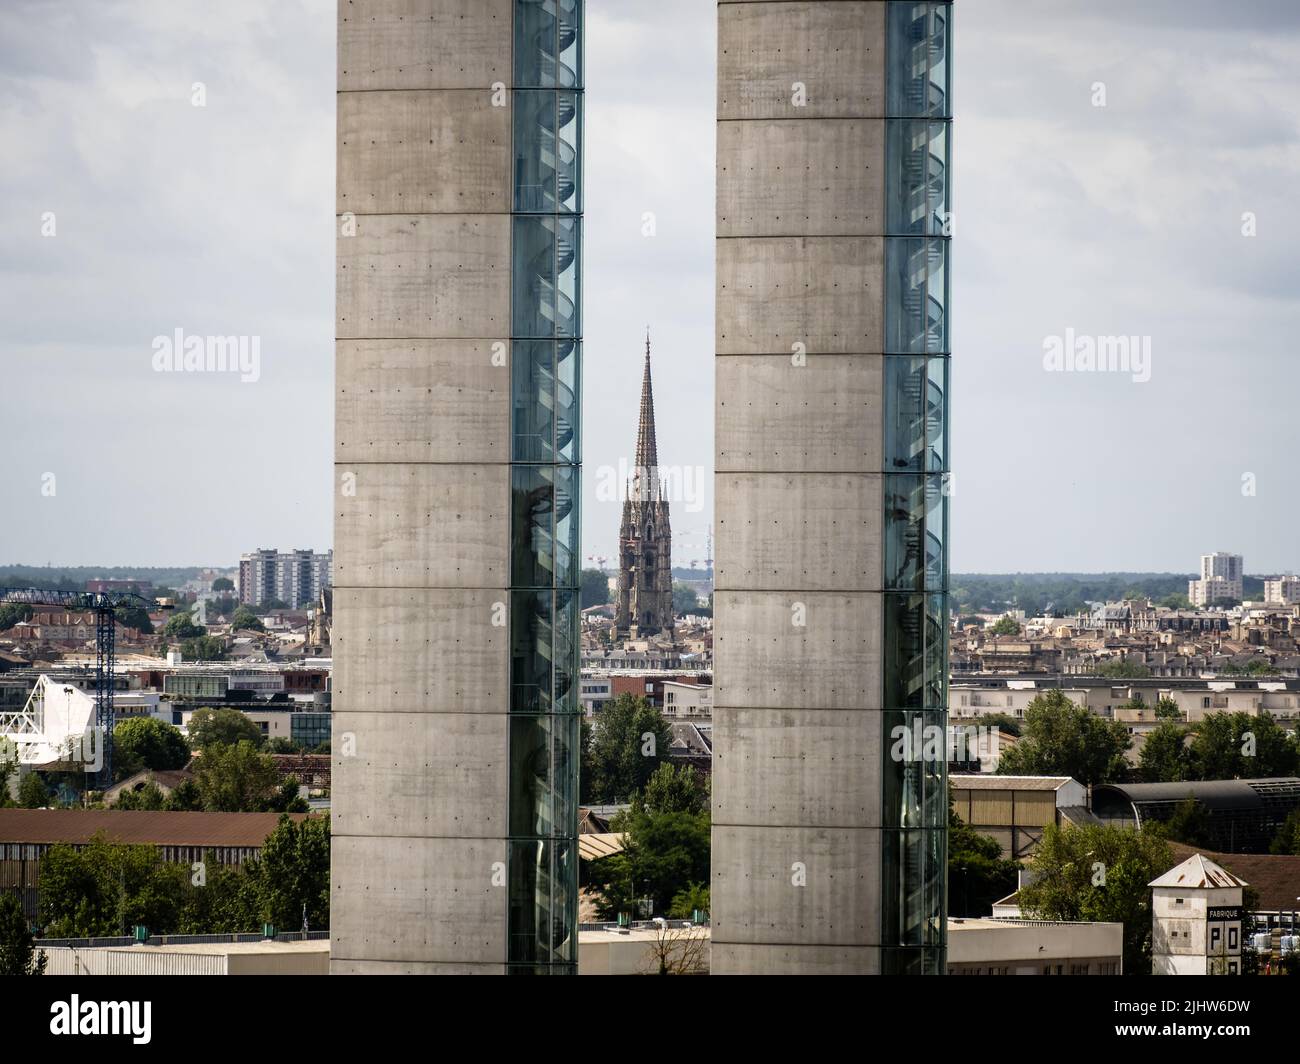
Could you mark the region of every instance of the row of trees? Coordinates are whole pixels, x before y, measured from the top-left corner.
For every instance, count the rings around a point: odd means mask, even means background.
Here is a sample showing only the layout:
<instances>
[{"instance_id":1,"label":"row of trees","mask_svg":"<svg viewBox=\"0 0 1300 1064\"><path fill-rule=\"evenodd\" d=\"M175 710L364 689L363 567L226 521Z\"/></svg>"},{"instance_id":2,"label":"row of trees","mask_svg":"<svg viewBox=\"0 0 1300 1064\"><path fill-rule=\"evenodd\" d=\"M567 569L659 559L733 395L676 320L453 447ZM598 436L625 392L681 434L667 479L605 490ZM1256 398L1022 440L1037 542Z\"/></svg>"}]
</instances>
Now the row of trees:
<instances>
[{"instance_id":1,"label":"row of trees","mask_svg":"<svg viewBox=\"0 0 1300 1064\"><path fill-rule=\"evenodd\" d=\"M193 866L165 862L157 846L115 844L99 836L82 849L61 845L50 847L42 861L40 873L40 923L47 937L92 937L128 934L133 926L143 925L156 934L216 934L256 932L268 923L282 930L299 930L305 918L309 929L329 927L329 819L317 816L296 822L284 815L263 846L260 856L241 865L222 865L209 854Z\"/></svg>"},{"instance_id":2,"label":"row of trees","mask_svg":"<svg viewBox=\"0 0 1300 1064\"><path fill-rule=\"evenodd\" d=\"M1154 709L1161 722L1148 735L1139 756L1136 778L1144 782L1155 782L1289 776L1300 774L1300 744L1268 714L1225 713L1209 714L1194 725L1181 724L1181 712L1172 700L1162 699ZM1066 775L1088 785L1122 782L1134 776L1124 756L1133 742L1124 723L1099 717L1071 701L1061 690L1050 690L1036 697L1026 709L1019 741L1000 756L997 772L1004 775ZM1148 708L1142 703L1129 703L1130 707Z\"/></svg>"}]
</instances>

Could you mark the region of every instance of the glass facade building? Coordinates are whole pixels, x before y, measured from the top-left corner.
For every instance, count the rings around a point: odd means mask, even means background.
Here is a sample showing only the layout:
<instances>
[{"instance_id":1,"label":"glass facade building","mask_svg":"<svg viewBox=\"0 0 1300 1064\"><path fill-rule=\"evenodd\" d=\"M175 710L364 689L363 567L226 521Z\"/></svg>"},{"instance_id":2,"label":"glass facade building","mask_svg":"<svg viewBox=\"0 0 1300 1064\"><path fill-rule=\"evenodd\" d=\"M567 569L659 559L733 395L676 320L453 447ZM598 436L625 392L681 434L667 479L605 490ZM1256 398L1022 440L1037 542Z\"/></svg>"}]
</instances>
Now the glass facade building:
<instances>
[{"instance_id":1,"label":"glass facade building","mask_svg":"<svg viewBox=\"0 0 1300 1064\"><path fill-rule=\"evenodd\" d=\"M886 15L884 407L882 552L884 716L881 869L881 970L886 973L941 974L944 964L947 806L946 749L948 590L948 473L949 289L951 112L951 3L891 0Z\"/></svg>"},{"instance_id":2,"label":"glass facade building","mask_svg":"<svg viewBox=\"0 0 1300 1064\"><path fill-rule=\"evenodd\" d=\"M508 971L515 973L574 973L577 965L577 803L579 718L579 531L583 91L582 32L583 0L515 0L512 117L511 385L509 835Z\"/></svg>"}]
</instances>

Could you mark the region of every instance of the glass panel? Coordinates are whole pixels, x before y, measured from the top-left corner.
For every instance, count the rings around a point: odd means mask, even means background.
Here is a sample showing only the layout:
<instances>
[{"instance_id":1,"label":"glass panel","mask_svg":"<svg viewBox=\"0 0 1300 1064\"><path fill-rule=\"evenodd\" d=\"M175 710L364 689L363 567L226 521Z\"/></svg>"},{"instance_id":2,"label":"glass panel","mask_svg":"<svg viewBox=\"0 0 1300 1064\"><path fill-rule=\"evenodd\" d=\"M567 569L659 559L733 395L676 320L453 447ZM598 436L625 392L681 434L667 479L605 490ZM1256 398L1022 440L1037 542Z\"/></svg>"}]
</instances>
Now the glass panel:
<instances>
[{"instance_id":1,"label":"glass panel","mask_svg":"<svg viewBox=\"0 0 1300 1064\"><path fill-rule=\"evenodd\" d=\"M512 587L576 587L578 582L578 531L576 471L574 466L514 465L512 469L512 560L511 581Z\"/></svg>"},{"instance_id":2,"label":"glass panel","mask_svg":"<svg viewBox=\"0 0 1300 1064\"><path fill-rule=\"evenodd\" d=\"M947 451L947 414L944 403L948 388L948 358L886 356L885 361L885 425L884 454L886 471L942 472L945 466Z\"/></svg>"},{"instance_id":3,"label":"glass panel","mask_svg":"<svg viewBox=\"0 0 1300 1064\"><path fill-rule=\"evenodd\" d=\"M886 353L903 354L948 353L948 326L946 318L948 241L944 239L901 239L886 239Z\"/></svg>"},{"instance_id":4,"label":"glass panel","mask_svg":"<svg viewBox=\"0 0 1300 1064\"><path fill-rule=\"evenodd\" d=\"M944 864L946 831L942 829L927 830L885 830L882 834L882 943L888 946L914 946L941 947L943 942L946 875Z\"/></svg>"},{"instance_id":5,"label":"glass panel","mask_svg":"<svg viewBox=\"0 0 1300 1064\"><path fill-rule=\"evenodd\" d=\"M885 709L946 709L946 609L943 595L889 593L884 595L884 649Z\"/></svg>"},{"instance_id":6,"label":"glass panel","mask_svg":"<svg viewBox=\"0 0 1300 1064\"><path fill-rule=\"evenodd\" d=\"M948 804L947 763L951 749L945 712L936 710L923 712L887 711L884 715L884 745L882 826L912 829L946 825Z\"/></svg>"},{"instance_id":7,"label":"glass panel","mask_svg":"<svg viewBox=\"0 0 1300 1064\"><path fill-rule=\"evenodd\" d=\"M513 277L513 336L517 338L574 337L580 335L578 253L580 248L581 230L579 218L514 215Z\"/></svg>"},{"instance_id":8,"label":"glass panel","mask_svg":"<svg viewBox=\"0 0 1300 1064\"><path fill-rule=\"evenodd\" d=\"M948 3L891 0L888 13L888 31L887 112L890 117L921 117L944 118L951 116L951 102L948 90L950 57L949 39L951 11Z\"/></svg>"},{"instance_id":9,"label":"glass panel","mask_svg":"<svg viewBox=\"0 0 1300 1064\"><path fill-rule=\"evenodd\" d=\"M947 508L942 475L887 474L884 478L885 519L884 524L884 587L888 590L946 591L946 524Z\"/></svg>"},{"instance_id":10,"label":"glass panel","mask_svg":"<svg viewBox=\"0 0 1300 1064\"><path fill-rule=\"evenodd\" d=\"M889 180L887 234L899 236L951 236L950 227L947 223L950 200L948 165L950 125L946 122L929 122L918 120L892 120L887 123L887 152Z\"/></svg>"},{"instance_id":11,"label":"glass panel","mask_svg":"<svg viewBox=\"0 0 1300 1064\"><path fill-rule=\"evenodd\" d=\"M572 715L518 715L510 719L510 835L516 837L542 837L571 834L576 831L576 808L574 800L573 766L580 718Z\"/></svg>"},{"instance_id":12,"label":"glass panel","mask_svg":"<svg viewBox=\"0 0 1300 1064\"><path fill-rule=\"evenodd\" d=\"M509 932L508 961L513 964L576 964L576 898L572 885L576 883L574 845L568 840L511 841L509 845Z\"/></svg>"},{"instance_id":13,"label":"glass panel","mask_svg":"<svg viewBox=\"0 0 1300 1064\"><path fill-rule=\"evenodd\" d=\"M581 210L579 193L580 165L581 95L572 92L518 91L513 94L514 122L514 211L531 213L575 213Z\"/></svg>"},{"instance_id":14,"label":"glass panel","mask_svg":"<svg viewBox=\"0 0 1300 1064\"><path fill-rule=\"evenodd\" d=\"M515 86L530 88L575 88L581 85L582 65L580 40L582 0L515 0Z\"/></svg>"},{"instance_id":15,"label":"glass panel","mask_svg":"<svg viewBox=\"0 0 1300 1064\"><path fill-rule=\"evenodd\" d=\"M517 462L577 462L579 453L577 428L580 420L580 400L578 389L579 342L574 340L558 341L517 341L512 348L512 417L513 459Z\"/></svg>"},{"instance_id":16,"label":"glass panel","mask_svg":"<svg viewBox=\"0 0 1300 1064\"><path fill-rule=\"evenodd\" d=\"M512 591L510 617L512 637L511 672L511 711L517 713L574 713L577 705L577 677L578 601L576 592L566 591Z\"/></svg>"}]
</instances>

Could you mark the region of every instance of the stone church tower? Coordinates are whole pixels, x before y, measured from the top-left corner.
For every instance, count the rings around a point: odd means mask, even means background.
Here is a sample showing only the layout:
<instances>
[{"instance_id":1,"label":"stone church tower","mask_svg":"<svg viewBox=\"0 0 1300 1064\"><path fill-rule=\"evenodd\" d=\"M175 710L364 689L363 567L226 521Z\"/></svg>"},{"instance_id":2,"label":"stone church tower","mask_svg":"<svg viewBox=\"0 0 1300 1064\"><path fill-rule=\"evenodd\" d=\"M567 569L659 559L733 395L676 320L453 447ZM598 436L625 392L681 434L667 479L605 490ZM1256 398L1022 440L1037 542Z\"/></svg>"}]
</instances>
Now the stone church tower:
<instances>
[{"instance_id":1,"label":"stone church tower","mask_svg":"<svg viewBox=\"0 0 1300 1064\"><path fill-rule=\"evenodd\" d=\"M671 554L671 534L668 502L664 497L658 471L650 356L650 341L647 333L645 359L635 465L624 503L620 532L618 588L614 638L619 639L664 635L671 638L673 630Z\"/></svg>"}]
</instances>

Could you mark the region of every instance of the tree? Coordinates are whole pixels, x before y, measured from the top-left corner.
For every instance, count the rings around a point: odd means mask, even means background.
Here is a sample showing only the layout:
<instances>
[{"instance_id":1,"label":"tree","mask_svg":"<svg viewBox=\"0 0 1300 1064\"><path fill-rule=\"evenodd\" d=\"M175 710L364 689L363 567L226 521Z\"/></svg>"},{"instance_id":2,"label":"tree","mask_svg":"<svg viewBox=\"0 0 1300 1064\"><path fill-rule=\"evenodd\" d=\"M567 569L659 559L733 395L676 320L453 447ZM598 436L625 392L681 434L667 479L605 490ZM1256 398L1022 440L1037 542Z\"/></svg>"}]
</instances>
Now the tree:
<instances>
[{"instance_id":1,"label":"tree","mask_svg":"<svg viewBox=\"0 0 1300 1064\"><path fill-rule=\"evenodd\" d=\"M985 916L991 911L993 903L1014 892L1018 879L1019 863L1002 857L1001 847L995 839L980 834L964 822L955 810L950 790L947 875L948 881L948 915L968 917Z\"/></svg>"},{"instance_id":2,"label":"tree","mask_svg":"<svg viewBox=\"0 0 1300 1064\"><path fill-rule=\"evenodd\" d=\"M204 810L212 812L250 812L267 811L278 789L278 777L273 758L260 752L249 740L242 740L232 745L213 744L205 746L197 762L194 781L200 793Z\"/></svg>"},{"instance_id":3,"label":"tree","mask_svg":"<svg viewBox=\"0 0 1300 1064\"><path fill-rule=\"evenodd\" d=\"M1144 783L1179 782L1192 778L1192 758L1187 746L1188 729L1180 724L1165 720L1147 735L1139 756L1138 773Z\"/></svg>"},{"instance_id":4,"label":"tree","mask_svg":"<svg viewBox=\"0 0 1300 1064\"><path fill-rule=\"evenodd\" d=\"M1172 852L1161 831L1146 825L1142 830L1107 825L1047 825L1034 859L1035 880L1019 890L1021 910L1035 918L1063 921L1120 922L1124 927L1123 967L1126 974L1150 974L1152 921L1149 883L1173 866Z\"/></svg>"},{"instance_id":5,"label":"tree","mask_svg":"<svg viewBox=\"0 0 1300 1064\"><path fill-rule=\"evenodd\" d=\"M203 635L190 639L184 640L180 645L180 649L183 659L187 661L220 661L226 658L224 641L216 636Z\"/></svg>"},{"instance_id":6,"label":"tree","mask_svg":"<svg viewBox=\"0 0 1300 1064\"><path fill-rule=\"evenodd\" d=\"M300 929L305 917L309 928L324 929L329 927L330 837L329 822L327 817L308 817L297 822L282 814L278 825L263 845L256 871L264 920L281 929Z\"/></svg>"},{"instance_id":7,"label":"tree","mask_svg":"<svg viewBox=\"0 0 1300 1064\"><path fill-rule=\"evenodd\" d=\"M195 710L191 716L188 727L188 733L191 749L197 750L216 745L232 745L241 741L247 741L260 748L265 739L258 725L237 709L203 709Z\"/></svg>"},{"instance_id":8,"label":"tree","mask_svg":"<svg viewBox=\"0 0 1300 1064\"><path fill-rule=\"evenodd\" d=\"M1185 610L1191 608L1191 604L1186 594L1175 592L1161 598L1157 604L1164 607L1176 610Z\"/></svg>"},{"instance_id":9,"label":"tree","mask_svg":"<svg viewBox=\"0 0 1300 1064\"><path fill-rule=\"evenodd\" d=\"M710 799L708 786L704 783L700 774L689 765L676 766L670 763L663 763L656 769L647 782L643 793L633 797L634 804L640 802L644 808L652 813L682 812L699 813L709 808Z\"/></svg>"},{"instance_id":10,"label":"tree","mask_svg":"<svg viewBox=\"0 0 1300 1064\"><path fill-rule=\"evenodd\" d=\"M180 729L168 723L147 717L137 717L121 721L115 727L113 733L113 765L115 778L120 780L144 769L163 771L183 768L189 761L191 754Z\"/></svg>"},{"instance_id":11,"label":"tree","mask_svg":"<svg viewBox=\"0 0 1300 1064\"><path fill-rule=\"evenodd\" d=\"M154 633L153 625L146 608L137 604L125 604L117 606L114 610L114 617L118 624L137 629L143 634L150 635Z\"/></svg>"},{"instance_id":12,"label":"tree","mask_svg":"<svg viewBox=\"0 0 1300 1064\"><path fill-rule=\"evenodd\" d=\"M615 817L611 828L625 833L623 852L591 862L588 874L588 884L601 892L595 906L602 919L613 919L621 913L635 912L639 899L648 898L652 914L660 914L683 892L709 880L710 820L708 812L652 812L640 803Z\"/></svg>"},{"instance_id":13,"label":"tree","mask_svg":"<svg viewBox=\"0 0 1300 1064\"><path fill-rule=\"evenodd\" d=\"M0 809L12 805L9 786L9 779L19 771L18 756L16 745L10 740L0 736Z\"/></svg>"},{"instance_id":14,"label":"tree","mask_svg":"<svg viewBox=\"0 0 1300 1064\"><path fill-rule=\"evenodd\" d=\"M682 582L674 582L672 586L672 609L675 614L684 615L694 611L698 603L698 595L694 589Z\"/></svg>"},{"instance_id":15,"label":"tree","mask_svg":"<svg viewBox=\"0 0 1300 1064\"><path fill-rule=\"evenodd\" d=\"M1070 776L1082 783L1089 785L1122 779L1126 767L1123 755L1132 742L1123 724L1095 716L1072 702L1057 688L1035 697L1025 710L1023 731L1019 742L1001 755L996 772L1006 775L1041 775Z\"/></svg>"},{"instance_id":16,"label":"tree","mask_svg":"<svg viewBox=\"0 0 1300 1064\"><path fill-rule=\"evenodd\" d=\"M1300 810L1294 810L1288 816L1270 845L1270 853L1276 855L1300 855Z\"/></svg>"},{"instance_id":17,"label":"tree","mask_svg":"<svg viewBox=\"0 0 1300 1064\"><path fill-rule=\"evenodd\" d=\"M671 918L694 919L697 912L707 914L710 910L710 889L702 883L696 883L677 893L673 898L667 915Z\"/></svg>"},{"instance_id":18,"label":"tree","mask_svg":"<svg viewBox=\"0 0 1300 1064\"><path fill-rule=\"evenodd\" d=\"M187 779L180 782L167 797L165 807L167 811L203 811L202 796L196 783L191 779Z\"/></svg>"},{"instance_id":19,"label":"tree","mask_svg":"<svg viewBox=\"0 0 1300 1064\"><path fill-rule=\"evenodd\" d=\"M231 596L215 597L208 600L207 616L211 619L233 615L238 606L237 600Z\"/></svg>"},{"instance_id":20,"label":"tree","mask_svg":"<svg viewBox=\"0 0 1300 1064\"><path fill-rule=\"evenodd\" d=\"M1150 677L1151 673L1148 667L1140 663L1130 661L1126 659L1118 659L1101 664L1097 670L1097 675L1102 677L1116 679L1137 679Z\"/></svg>"},{"instance_id":21,"label":"tree","mask_svg":"<svg viewBox=\"0 0 1300 1064\"><path fill-rule=\"evenodd\" d=\"M230 623L233 630L250 630L260 632L265 632L265 626L256 613L246 606L240 605L234 612L231 618Z\"/></svg>"},{"instance_id":22,"label":"tree","mask_svg":"<svg viewBox=\"0 0 1300 1064\"><path fill-rule=\"evenodd\" d=\"M7 602L0 604L0 631L8 630L19 623L30 619L33 611L31 605L24 603Z\"/></svg>"},{"instance_id":23,"label":"tree","mask_svg":"<svg viewBox=\"0 0 1300 1064\"><path fill-rule=\"evenodd\" d=\"M671 736L671 728L659 712L642 697L624 693L607 703L594 727L587 762L591 778L588 792L595 803L609 803L630 799L632 794L642 790L659 765L666 760Z\"/></svg>"},{"instance_id":24,"label":"tree","mask_svg":"<svg viewBox=\"0 0 1300 1064\"><path fill-rule=\"evenodd\" d=\"M211 588L214 592L227 591L233 591L235 588L234 582L230 578L222 576L213 580Z\"/></svg>"},{"instance_id":25,"label":"tree","mask_svg":"<svg viewBox=\"0 0 1300 1064\"><path fill-rule=\"evenodd\" d=\"M40 866L40 902L43 926L50 937L95 937L123 935L138 924L158 933L166 933L177 927L186 884L185 869L178 865L166 866L157 846L112 844L100 833L80 851L62 843L49 848Z\"/></svg>"},{"instance_id":26,"label":"tree","mask_svg":"<svg viewBox=\"0 0 1300 1064\"><path fill-rule=\"evenodd\" d=\"M119 810L136 810L159 811L167 809L167 797L154 781L149 781L137 789L121 791L112 808Z\"/></svg>"},{"instance_id":27,"label":"tree","mask_svg":"<svg viewBox=\"0 0 1300 1064\"><path fill-rule=\"evenodd\" d=\"M34 949L34 937L24 915L20 899L15 892L5 891L0 897L0 976L27 976L44 974L47 958L45 952Z\"/></svg>"},{"instance_id":28,"label":"tree","mask_svg":"<svg viewBox=\"0 0 1300 1064\"><path fill-rule=\"evenodd\" d=\"M608 578L602 570L596 569L583 569L580 576L580 608L585 609L592 606L608 604L610 600L610 594L608 584Z\"/></svg>"},{"instance_id":29,"label":"tree","mask_svg":"<svg viewBox=\"0 0 1300 1064\"><path fill-rule=\"evenodd\" d=\"M1008 615L1004 615L990 627L986 630L991 634L995 636L1016 636L1020 634L1021 628L1019 624L1015 619Z\"/></svg>"},{"instance_id":30,"label":"tree","mask_svg":"<svg viewBox=\"0 0 1300 1064\"><path fill-rule=\"evenodd\" d=\"M1004 712L981 714L978 719L979 723L990 728L995 727L1002 731L1019 738L1022 732L1022 720Z\"/></svg>"},{"instance_id":31,"label":"tree","mask_svg":"<svg viewBox=\"0 0 1300 1064\"><path fill-rule=\"evenodd\" d=\"M1155 717L1159 719L1182 721L1184 714L1177 701L1170 697L1165 696L1158 699L1155 708Z\"/></svg>"},{"instance_id":32,"label":"tree","mask_svg":"<svg viewBox=\"0 0 1300 1064\"><path fill-rule=\"evenodd\" d=\"M38 809L47 807L50 802L50 793L44 782L36 772L30 772L21 779L18 790L18 806L29 809Z\"/></svg>"},{"instance_id":33,"label":"tree","mask_svg":"<svg viewBox=\"0 0 1300 1064\"><path fill-rule=\"evenodd\" d=\"M205 628L194 623L192 611L176 612L167 622L163 629L163 635L171 639L189 639L207 634Z\"/></svg>"},{"instance_id":34,"label":"tree","mask_svg":"<svg viewBox=\"0 0 1300 1064\"><path fill-rule=\"evenodd\" d=\"M704 975L707 971L707 960L709 953L709 938L692 927L670 927L666 923L659 925L648 950L649 958L642 964L642 974L673 975Z\"/></svg>"},{"instance_id":35,"label":"tree","mask_svg":"<svg viewBox=\"0 0 1300 1064\"><path fill-rule=\"evenodd\" d=\"M1214 836L1207 809L1197 800L1190 796L1177 805L1173 813L1163 824L1165 834L1170 839L1188 846L1203 849L1212 849L1214 842Z\"/></svg>"},{"instance_id":36,"label":"tree","mask_svg":"<svg viewBox=\"0 0 1300 1064\"><path fill-rule=\"evenodd\" d=\"M1250 778L1294 777L1300 773L1300 749L1291 735L1279 725L1269 713L1261 712L1257 717L1244 712L1207 714L1195 727L1195 735L1190 749L1192 779L1215 780Z\"/></svg>"}]
</instances>

